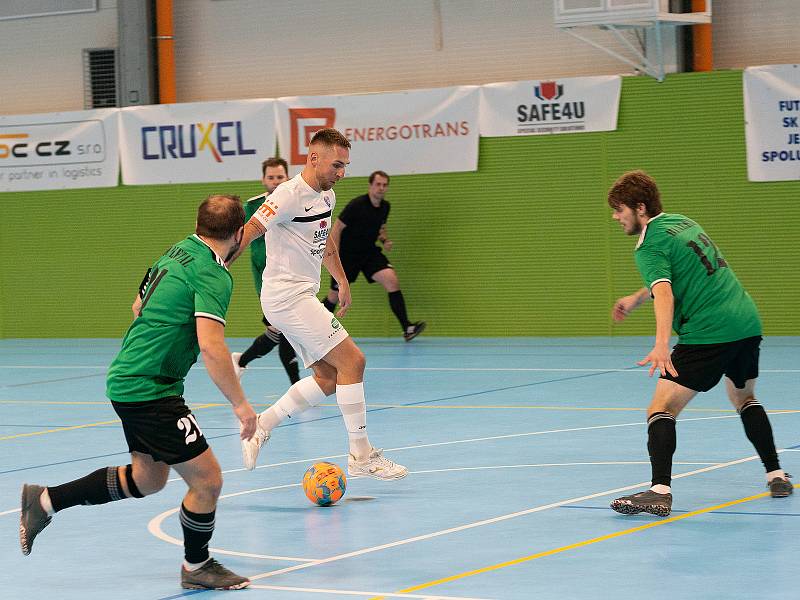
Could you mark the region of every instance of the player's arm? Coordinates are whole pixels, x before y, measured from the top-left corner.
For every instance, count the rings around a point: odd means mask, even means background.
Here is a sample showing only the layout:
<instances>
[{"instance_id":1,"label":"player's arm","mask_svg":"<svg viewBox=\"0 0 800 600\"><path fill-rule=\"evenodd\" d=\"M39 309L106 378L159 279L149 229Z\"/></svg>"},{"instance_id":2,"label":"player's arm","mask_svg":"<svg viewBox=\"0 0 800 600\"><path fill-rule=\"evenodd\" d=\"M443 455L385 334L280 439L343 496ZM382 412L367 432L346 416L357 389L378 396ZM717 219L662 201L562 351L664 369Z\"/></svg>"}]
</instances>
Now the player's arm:
<instances>
[{"instance_id":1,"label":"player's arm","mask_svg":"<svg viewBox=\"0 0 800 600\"><path fill-rule=\"evenodd\" d=\"M131 307L134 317L133 315L134 320L141 315L141 311L143 300L152 270L152 268L148 268L139 286L138 292Z\"/></svg>"},{"instance_id":2,"label":"player's arm","mask_svg":"<svg viewBox=\"0 0 800 600\"><path fill-rule=\"evenodd\" d=\"M252 407L246 398L233 368L229 351L224 338L224 324L214 319L203 317L196 317L197 338L206 368L212 380L231 404L234 412L241 424L241 439L250 439L256 430L257 417Z\"/></svg>"},{"instance_id":3,"label":"player's arm","mask_svg":"<svg viewBox=\"0 0 800 600\"><path fill-rule=\"evenodd\" d=\"M348 281L339 256L337 242L333 240L333 235L329 235L327 239L322 262L331 275L337 282L339 287L338 294L340 309L336 314L341 318L345 315L351 304L352 300ZM333 229L336 230L336 223Z\"/></svg>"},{"instance_id":4,"label":"player's arm","mask_svg":"<svg viewBox=\"0 0 800 600\"><path fill-rule=\"evenodd\" d=\"M392 240L389 238L386 223L381 225L379 230L378 239L381 243L385 251L391 251L393 244Z\"/></svg>"},{"instance_id":5,"label":"player's arm","mask_svg":"<svg viewBox=\"0 0 800 600\"><path fill-rule=\"evenodd\" d=\"M240 256L253 240L264 235L266 232L266 227L254 216L245 223L242 241L239 247L227 264L229 265L233 262Z\"/></svg>"},{"instance_id":6,"label":"player's arm","mask_svg":"<svg viewBox=\"0 0 800 600\"><path fill-rule=\"evenodd\" d=\"M343 220L337 218L331 230L330 235L328 239L333 241L334 244L337 249L337 253L341 243L341 238L343 230L347 227L347 224L342 221Z\"/></svg>"},{"instance_id":7,"label":"player's arm","mask_svg":"<svg viewBox=\"0 0 800 600\"><path fill-rule=\"evenodd\" d=\"M651 289L654 303L654 309L656 321L656 337L654 346L648 355L637 363L642 367L650 362L650 377L657 368L661 375L668 373L677 377L677 372L672 364L670 348L669 346L674 312L674 299L671 282L662 280L655 283Z\"/></svg>"},{"instance_id":8,"label":"player's arm","mask_svg":"<svg viewBox=\"0 0 800 600\"><path fill-rule=\"evenodd\" d=\"M619 298L614 304L612 311L612 317L614 321L621 322L627 317L629 313L646 301L650 299L650 291L647 287L643 287L632 294Z\"/></svg>"}]
</instances>

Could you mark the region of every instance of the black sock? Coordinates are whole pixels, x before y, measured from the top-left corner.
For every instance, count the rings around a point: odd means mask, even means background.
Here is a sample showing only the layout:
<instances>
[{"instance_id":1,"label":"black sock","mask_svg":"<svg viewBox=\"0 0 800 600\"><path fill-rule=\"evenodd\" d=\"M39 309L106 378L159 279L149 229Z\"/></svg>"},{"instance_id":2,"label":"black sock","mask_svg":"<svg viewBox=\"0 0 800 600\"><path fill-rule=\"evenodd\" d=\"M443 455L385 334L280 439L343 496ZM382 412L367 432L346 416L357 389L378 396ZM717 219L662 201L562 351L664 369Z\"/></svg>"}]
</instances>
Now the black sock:
<instances>
[{"instance_id":1,"label":"black sock","mask_svg":"<svg viewBox=\"0 0 800 600\"><path fill-rule=\"evenodd\" d=\"M402 291L398 290L398 291L388 293L389 301L391 309L402 326L404 333L411 324L408 319Z\"/></svg>"},{"instance_id":2,"label":"black sock","mask_svg":"<svg viewBox=\"0 0 800 600\"><path fill-rule=\"evenodd\" d=\"M251 361L261 357L269 353L277 344L265 334L263 334L256 338L248 349L243 352L239 360L239 366L246 367Z\"/></svg>"},{"instance_id":3,"label":"black sock","mask_svg":"<svg viewBox=\"0 0 800 600\"><path fill-rule=\"evenodd\" d=\"M774 442L772 430L768 417L762 405L755 400L750 400L739 411L746 435L755 448L767 472L778 470L780 466Z\"/></svg>"},{"instance_id":4,"label":"black sock","mask_svg":"<svg viewBox=\"0 0 800 600\"><path fill-rule=\"evenodd\" d=\"M325 308L330 312L332 313L334 312L336 307L336 303L333 303L329 301L326 296L322 303Z\"/></svg>"},{"instance_id":5,"label":"black sock","mask_svg":"<svg viewBox=\"0 0 800 600\"><path fill-rule=\"evenodd\" d=\"M80 505L98 505L127 498L122 488L118 475L118 467L105 467L95 471L84 477L58 486L48 486L48 492L54 512L58 512L70 507Z\"/></svg>"},{"instance_id":6,"label":"black sock","mask_svg":"<svg viewBox=\"0 0 800 600\"><path fill-rule=\"evenodd\" d=\"M209 557L209 553L208 546L212 536L215 523L215 511L206 514L194 513L190 511L182 504L180 511L180 520L184 537L185 559L187 562L195 564L205 562Z\"/></svg>"},{"instance_id":7,"label":"black sock","mask_svg":"<svg viewBox=\"0 0 800 600\"><path fill-rule=\"evenodd\" d=\"M676 448L676 420L670 413L658 412L650 416L648 420L648 442L647 446L651 462L652 476L652 484L671 485L671 476L672 458Z\"/></svg>"},{"instance_id":8,"label":"black sock","mask_svg":"<svg viewBox=\"0 0 800 600\"><path fill-rule=\"evenodd\" d=\"M280 359L292 384L296 383L299 379L299 368L297 356L293 348L283 335L279 344L279 353Z\"/></svg>"}]
</instances>

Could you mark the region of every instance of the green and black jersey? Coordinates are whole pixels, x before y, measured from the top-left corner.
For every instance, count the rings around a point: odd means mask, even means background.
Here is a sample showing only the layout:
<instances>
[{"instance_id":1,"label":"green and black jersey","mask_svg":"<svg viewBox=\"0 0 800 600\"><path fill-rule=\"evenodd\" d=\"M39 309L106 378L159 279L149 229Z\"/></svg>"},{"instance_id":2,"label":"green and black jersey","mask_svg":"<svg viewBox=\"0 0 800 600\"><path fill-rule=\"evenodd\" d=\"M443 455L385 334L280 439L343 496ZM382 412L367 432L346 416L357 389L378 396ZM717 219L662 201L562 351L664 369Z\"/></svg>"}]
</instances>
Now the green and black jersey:
<instances>
[{"instance_id":1,"label":"green and black jersey","mask_svg":"<svg viewBox=\"0 0 800 600\"><path fill-rule=\"evenodd\" d=\"M141 313L133 322L123 340L121 349L109 369L107 379L107 397L116 402L150 401L183 394L184 380L190 368L196 361L200 351L196 331L196 317L209 318L225 324L225 316L231 299L233 280L222 259L195 234L172 246L152 267L143 290Z\"/></svg>"},{"instance_id":2,"label":"green and black jersey","mask_svg":"<svg viewBox=\"0 0 800 600\"><path fill-rule=\"evenodd\" d=\"M257 293L260 298L263 279L263 273L266 263L266 252L264 236L259 236L250 243L250 259L251 269ZM268 194L264 193L248 200L244 205L246 217L245 221L247 222L264 202Z\"/></svg>"},{"instance_id":3,"label":"green and black jersey","mask_svg":"<svg viewBox=\"0 0 800 600\"><path fill-rule=\"evenodd\" d=\"M698 224L683 215L662 213L650 220L641 235L635 251L636 264L648 288L661 281L671 282L674 299L673 327L681 344L705 344L729 342L760 335L762 331L761 323L755 303L743 287L718 248Z\"/></svg>"}]
</instances>

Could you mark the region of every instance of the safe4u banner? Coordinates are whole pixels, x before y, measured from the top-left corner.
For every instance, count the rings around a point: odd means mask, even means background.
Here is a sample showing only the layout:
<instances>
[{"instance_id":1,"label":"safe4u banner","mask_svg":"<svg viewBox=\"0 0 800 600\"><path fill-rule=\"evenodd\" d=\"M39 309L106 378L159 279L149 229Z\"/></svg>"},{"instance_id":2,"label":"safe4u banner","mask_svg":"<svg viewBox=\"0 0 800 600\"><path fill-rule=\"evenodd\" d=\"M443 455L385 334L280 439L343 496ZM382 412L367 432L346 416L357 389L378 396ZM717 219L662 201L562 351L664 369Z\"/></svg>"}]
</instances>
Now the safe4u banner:
<instances>
[{"instance_id":1,"label":"safe4u banner","mask_svg":"<svg viewBox=\"0 0 800 600\"><path fill-rule=\"evenodd\" d=\"M596 77L566 78L496 83L481 86L480 119L480 135L486 137L555 134L615 130L617 126L617 119L621 87L621 76L598 76Z\"/></svg>"}]
</instances>

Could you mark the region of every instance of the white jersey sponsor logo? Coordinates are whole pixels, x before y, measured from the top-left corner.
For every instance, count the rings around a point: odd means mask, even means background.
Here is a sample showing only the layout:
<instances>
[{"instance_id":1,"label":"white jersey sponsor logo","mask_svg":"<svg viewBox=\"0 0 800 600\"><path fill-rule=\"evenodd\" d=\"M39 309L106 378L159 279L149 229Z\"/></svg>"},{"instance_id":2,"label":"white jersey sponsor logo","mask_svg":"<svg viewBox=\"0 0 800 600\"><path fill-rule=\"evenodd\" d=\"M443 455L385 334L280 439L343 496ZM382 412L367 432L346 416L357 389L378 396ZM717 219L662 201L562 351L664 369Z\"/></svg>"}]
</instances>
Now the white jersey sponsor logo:
<instances>
[{"instance_id":1,"label":"white jersey sponsor logo","mask_svg":"<svg viewBox=\"0 0 800 600\"><path fill-rule=\"evenodd\" d=\"M282 184L271 193L253 216L267 229L265 236L266 254L266 267L263 273L262 301L273 305L281 303L303 292L310 291L315 294L319 291L322 259L330 228L331 214L335 204L335 193L331 190L316 193L299 174L290 180Z\"/></svg>"}]
</instances>

